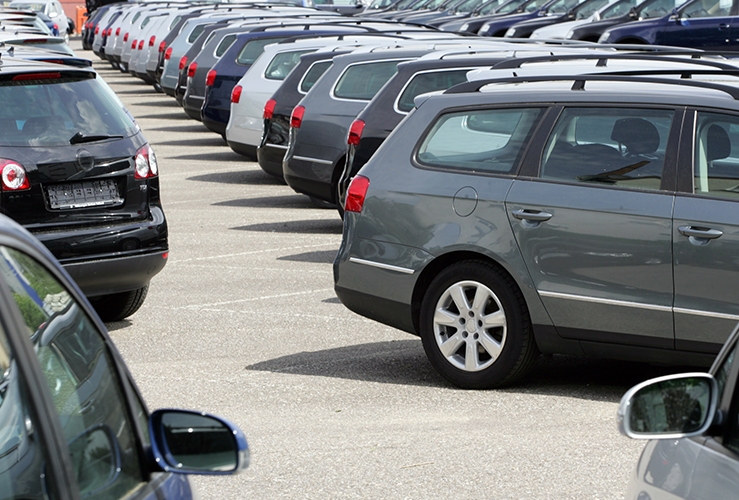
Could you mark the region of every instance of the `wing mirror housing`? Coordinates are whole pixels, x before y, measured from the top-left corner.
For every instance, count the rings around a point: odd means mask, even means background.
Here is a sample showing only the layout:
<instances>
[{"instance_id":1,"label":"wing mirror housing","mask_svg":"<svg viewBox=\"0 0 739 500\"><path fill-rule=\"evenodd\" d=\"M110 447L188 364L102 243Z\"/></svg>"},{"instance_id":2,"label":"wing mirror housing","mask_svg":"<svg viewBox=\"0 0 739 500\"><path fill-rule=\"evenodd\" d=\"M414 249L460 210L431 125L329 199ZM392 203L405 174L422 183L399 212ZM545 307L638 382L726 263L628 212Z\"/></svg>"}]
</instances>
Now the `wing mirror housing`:
<instances>
[{"instance_id":1,"label":"wing mirror housing","mask_svg":"<svg viewBox=\"0 0 739 500\"><path fill-rule=\"evenodd\" d=\"M628 437L636 439L676 439L700 435L706 432L716 420L719 394L718 385L714 377L706 373L688 373L655 378L636 385L623 396L618 409L617 421L620 432Z\"/></svg>"},{"instance_id":2,"label":"wing mirror housing","mask_svg":"<svg viewBox=\"0 0 739 500\"><path fill-rule=\"evenodd\" d=\"M153 412L149 420L149 430L151 438L151 455L157 466L165 472L213 475L226 475L238 473L248 467L250 459L249 449L245 436L237 426L223 419L203 413L183 410L164 409Z\"/></svg>"}]
</instances>

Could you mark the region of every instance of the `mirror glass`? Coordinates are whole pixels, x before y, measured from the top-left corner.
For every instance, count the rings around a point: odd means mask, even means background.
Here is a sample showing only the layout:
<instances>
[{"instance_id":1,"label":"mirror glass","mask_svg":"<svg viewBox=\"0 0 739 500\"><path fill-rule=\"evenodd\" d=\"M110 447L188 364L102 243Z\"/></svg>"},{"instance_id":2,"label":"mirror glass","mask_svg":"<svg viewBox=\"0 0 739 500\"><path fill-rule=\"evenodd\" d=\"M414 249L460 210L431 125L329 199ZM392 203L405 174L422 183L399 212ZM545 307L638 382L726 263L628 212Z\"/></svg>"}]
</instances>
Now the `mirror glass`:
<instances>
[{"instance_id":1,"label":"mirror glass","mask_svg":"<svg viewBox=\"0 0 739 500\"><path fill-rule=\"evenodd\" d=\"M651 384L643 388L633 395L631 399L628 419L631 432L637 434L660 434L689 433L699 431L707 421L711 395L710 379L698 377L688 377L679 379L668 380Z\"/></svg>"},{"instance_id":2,"label":"mirror glass","mask_svg":"<svg viewBox=\"0 0 739 500\"><path fill-rule=\"evenodd\" d=\"M238 446L230 429L219 420L203 415L175 412L162 414L161 423L168 452L168 459L173 459L176 463L170 463L171 466L181 469L206 472L226 472L235 470L237 463L237 454Z\"/></svg>"}]
</instances>

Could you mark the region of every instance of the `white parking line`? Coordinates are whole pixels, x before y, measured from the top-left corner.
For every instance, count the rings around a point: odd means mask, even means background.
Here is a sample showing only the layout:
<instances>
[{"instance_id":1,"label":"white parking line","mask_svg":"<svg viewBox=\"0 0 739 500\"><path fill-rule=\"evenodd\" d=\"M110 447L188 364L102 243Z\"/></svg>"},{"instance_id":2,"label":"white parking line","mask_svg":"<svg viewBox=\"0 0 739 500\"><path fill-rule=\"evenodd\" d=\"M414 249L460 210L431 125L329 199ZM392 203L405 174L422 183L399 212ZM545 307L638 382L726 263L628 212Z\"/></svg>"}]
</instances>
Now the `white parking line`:
<instances>
[{"instance_id":1,"label":"white parking line","mask_svg":"<svg viewBox=\"0 0 739 500\"><path fill-rule=\"evenodd\" d=\"M189 305L175 309L205 309L225 305L266 300L310 294L314 294L330 292L334 292L334 288L325 288L323 289L311 290L299 292L296 292L266 296L254 297L230 301L220 302L205 304L200 303L195 305Z\"/></svg>"}]
</instances>

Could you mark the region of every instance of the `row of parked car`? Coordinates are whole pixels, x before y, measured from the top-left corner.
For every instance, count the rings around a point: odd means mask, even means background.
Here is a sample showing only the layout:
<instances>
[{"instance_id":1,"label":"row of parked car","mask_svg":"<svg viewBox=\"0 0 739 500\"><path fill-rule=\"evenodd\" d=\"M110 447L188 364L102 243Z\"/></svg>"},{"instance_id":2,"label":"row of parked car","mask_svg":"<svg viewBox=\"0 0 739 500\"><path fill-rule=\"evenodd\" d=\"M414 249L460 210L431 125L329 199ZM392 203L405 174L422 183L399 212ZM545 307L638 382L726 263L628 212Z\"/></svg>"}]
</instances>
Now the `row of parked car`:
<instances>
[{"instance_id":1,"label":"row of parked car","mask_svg":"<svg viewBox=\"0 0 739 500\"><path fill-rule=\"evenodd\" d=\"M728 337L739 318L735 272L739 170L739 63L729 54L674 47L575 43L462 36L404 22L338 17L305 8L269 5L173 6L139 4L110 6L88 29L86 43L97 55L178 100L186 114L224 137L231 149L259 162L261 169L323 205L336 207L344 220L343 241L334 264L335 291L345 306L361 315L419 336L432 366L451 383L464 388L490 388L512 384L525 375L539 354L559 353L706 367L716 360L710 374L668 377L639 386L625 396L620 410L622 431L633 438L693 438L649 443L630 488L629 498L736 498L737 480L725 482L726 470L734 470L739 409L734 397L739 363L733 363L738 334ZM131 48L117 53L118 41L127 37Z\"/></svg>"}]
</instances>

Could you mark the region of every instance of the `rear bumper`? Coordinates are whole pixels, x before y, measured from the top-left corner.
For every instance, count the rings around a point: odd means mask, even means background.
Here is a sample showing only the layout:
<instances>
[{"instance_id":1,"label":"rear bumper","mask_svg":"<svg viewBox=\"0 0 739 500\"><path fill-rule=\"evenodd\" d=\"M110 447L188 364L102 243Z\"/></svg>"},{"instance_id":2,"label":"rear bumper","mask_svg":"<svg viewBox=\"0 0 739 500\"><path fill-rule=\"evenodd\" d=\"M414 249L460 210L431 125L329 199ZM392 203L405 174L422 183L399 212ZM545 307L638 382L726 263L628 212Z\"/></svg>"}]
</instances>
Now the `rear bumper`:
<instances>
[{"instance_id":1,"label":"rear bumper","mask_svg":"<svg viewBox=\"0 0 739 500\"><path fill-rule=\"evenodd\" d=\"M75 281L86 296L91 297L116 293L138 289L148 284L153 277L163 269L167 261L168 252L159 251L154 253L140 255L80 262L69 264L63 264L65 269Z\"/></svg>"}]
</instances>

